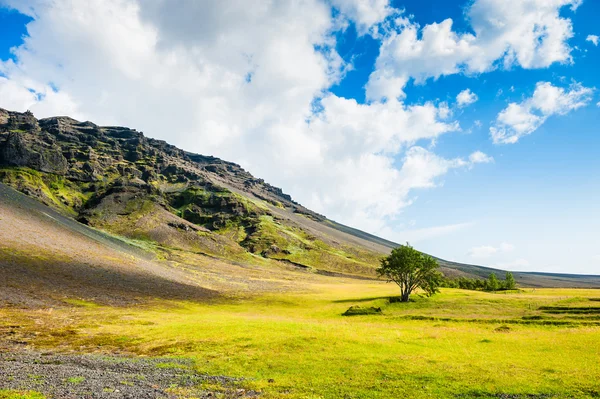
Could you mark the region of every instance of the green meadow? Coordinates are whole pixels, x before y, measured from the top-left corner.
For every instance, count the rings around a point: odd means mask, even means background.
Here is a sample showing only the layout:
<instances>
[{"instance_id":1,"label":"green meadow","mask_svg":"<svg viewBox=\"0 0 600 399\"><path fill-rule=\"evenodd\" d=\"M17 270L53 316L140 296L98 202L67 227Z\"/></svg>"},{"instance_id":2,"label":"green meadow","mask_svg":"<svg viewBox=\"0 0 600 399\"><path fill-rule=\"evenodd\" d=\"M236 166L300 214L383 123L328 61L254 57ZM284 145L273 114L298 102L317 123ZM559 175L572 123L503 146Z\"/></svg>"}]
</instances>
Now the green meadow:
<instances>
[{"instance_id":1,"label":"green meadow","mask_svg":"<svg viewBox=\"0 0 600 399\"><path fill-rule=\"evenodd\" d=\"M417 295L411 303L390 303L389 297L398 294L394 285L358 281L342 283L314 284L306 292L223 297L204 303L158 301L136 307L106 307L83 301L72 301L71 307L50 310L20 311L0 309L1 323L21 325L22 338L33 347L68 351L129 354L141 356L182 357L192 359L198 372L244 378L239 384L244 389L260 391L263 398L484 398L577 398L600 397L600 290L531 289L493 293L447 289L430 299ZM346 317L340 315L351 306L380 307L382 314ZM17 393L0 392L0 398L27 397ZM173 386L174 391L187 398L185 391Z\"/></svg>"}]
</instances>

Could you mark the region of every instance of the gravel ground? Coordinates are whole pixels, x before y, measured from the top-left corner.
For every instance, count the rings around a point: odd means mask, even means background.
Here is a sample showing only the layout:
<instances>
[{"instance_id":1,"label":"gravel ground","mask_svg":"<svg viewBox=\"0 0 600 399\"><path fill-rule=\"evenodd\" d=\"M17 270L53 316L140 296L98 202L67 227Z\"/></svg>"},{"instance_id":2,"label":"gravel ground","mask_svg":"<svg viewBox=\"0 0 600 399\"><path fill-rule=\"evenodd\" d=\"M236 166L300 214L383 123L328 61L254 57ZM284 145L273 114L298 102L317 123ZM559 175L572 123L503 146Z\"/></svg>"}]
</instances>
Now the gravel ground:
<instances>
[{"instance_id":1,"label":"gravel ground","mask_svg":"<svg viewBox=\"0 0 600 399\"><path fill-rule=\"evenodd\" d=\"M181 388L198 398L213 398L218 396L228 398L240 398L257 397L259 393L236 388L239 379L229 377L201 375L193 371L192 361L174 358L137 358L47 353L27 350L0 352L0 389L30 390L40 392L51 398L176 398L173 389ZM204 381L222 387L219 394L196 388Z\"/></svg>"}]
</instances>

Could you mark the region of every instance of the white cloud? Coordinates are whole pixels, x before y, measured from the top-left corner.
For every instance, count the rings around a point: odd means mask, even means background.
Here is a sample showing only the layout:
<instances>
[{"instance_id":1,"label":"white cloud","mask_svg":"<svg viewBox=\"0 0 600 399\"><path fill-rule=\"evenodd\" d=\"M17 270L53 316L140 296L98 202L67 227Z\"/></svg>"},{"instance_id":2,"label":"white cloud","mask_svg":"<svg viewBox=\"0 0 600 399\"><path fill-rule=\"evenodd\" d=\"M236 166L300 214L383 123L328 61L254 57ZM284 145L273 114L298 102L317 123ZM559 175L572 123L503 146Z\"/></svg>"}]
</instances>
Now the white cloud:
<instances>
[{"instance_id":1,"label":"white cloud","mask_svg":"<svg viewBox=\"0 0 600 399\"><path fill-rule=\"evenodd\" d=\"M407 150L399 170L393 168L394 159L386 154L351 155L352 151L345 150L349 155L337 160L335 152L329 152L326 160L314 166L314 173L305 174L301 177L308 180L299 183L301 187L314 187L311 198L304 202L308 206L334 218L339 218L349 225L361 227L393 239L406 240L403 235L397 234L388 228L386 220L400 213L401 210L415 201L413 190L432 189L442 184L439 179L451 170L471 167L481 160L465 160L461 158L448 159L440 157L425 148L414 146Z\"/></svg>"},{"instance_id":2,"label":"white cloud","mask_svg":"<svg viewBox=\"0 0 600 399\"><path fill-rule=\"evenodd\" d=\"M588 41L594 44L594 46L598 46L600 39L600 37L596 35L588 35L586 39L586 41Z\"/></svg>"},{"instance_id":3,"label":"white cloud","mask_svg":"<svg viewBox=\"0 0 600 399\"><path fill-rule=\"evenodd\" d=\"M390 6L389 0L331 0L332 4L336 8L345 16L349 19L355 22L358 34L363 35L370 32L371 34L378 35L377 24L381 23L388 17L399 11Z\"/></svg>"},{"instance_id":4,"label":"white cloud","mask_svg":"<svg viewBox=\"0 0 600 399\"><path fill-rule=\"evenodd\" d=\"M238 163L293 195L298 201L337 220L373 232L389 230L389 222L414 200L414 190L436 187L446 172L484 162L481 156L445 159L421 147L419 143L459 129L459 124L451 120L447 105L428 103L410 105L394 100L363 105L327 92L343 75L347 66L335 50L335 32L343 27L331 16L331 7L320 0L261 2L249 8L246 1L93 0L89 1L65 0L3 0L32 18L24 44L15 50L16 62L0 62L0 72L7 77L0 81L0 106L21 110L29 108L39 117L65 114L103 124L116 124L134 127L153 137L163 139L190 151L218 156ZM339 7L364 30L371 30L391 12L386 1L371 1L373 14L363 12L364 2L345 3Z\"/></svg>"},{"instance_id":5,"label":"white cloud","mask_svg":"<svg viewBox=\"0 0 600 399\"><path fill-rule=\"evenodd\" d=\"M471 248L468 253L469 256L475 259L485 259L489 258L494 255L501 253L511 252L515 249L514 245L507 243L502 243L497 247L489 245L480 246Z\"/></svg>"},{"instance_id":6,"label":"white cloud","mask_svg":"<svg viewBox=\"0 0 600 399\"><path fill-rule=\"evenodd\" d=\"M469 105L472 104L478 100L478 96L469 89L467 88L459 93L456 98L457 103L459 107L464 107Z\"/></svg>"},{"instance_id":7,"label":"white cloud","mask_svg":"<svg viewBox=\"0 0 600 399\"><path fill-rule=\"evenodd\" d=\"M483 163L490 163L494 162L494 158L480 151L476 151L469 156L469 160L472 164Z\"/></svg>"},{"instance_id":8,"label":"white cloud","mask_svg":"<svg viewBox=\"0 0 600 399\"><path fill-rule=\"evenodd\" d=\"M44 115L54 115L61 114L85 118L68 94L61 92L56 92L51 86L35 84L19 79L8 79L0 76L0 106L10 110L26 110L32 107L37 112ZM0 64L0 71L2 70Z\"/></svg>"},{"instance_id":9,"label":"white cloud","mask_svg":"<svg viewBox=\"0 0 600 399\"><path fill-rule=\"evenodd\" d=\"M0 93L2 96L2 103L5 108L10 109L26 109L37 102L37 96L25 87L11 80L9 80L0 76Z\"/></svg>"},{"instance_id":10,"label":"white cloud","mask_svg":"<svg viewBox=\"0 0 600 399\"><path fill-rule=\"evenodd\" d=\"M404 86L413 78L418 85L428 79L462 72L472 74L490 71L501 65L506 68L517 66L529 69L547 67L556 62L571 63L571 49L567 42L573 35L571 19L560 17L560 10L565 6L577 7L579 0L522 0L508 2L504 0L475 0L466 13L474 33L457 33L452 29L453 21L449 19L421 27L406 18L397 18L395 29L391 29L383 41L374 71L370 77L367 86L367 98L373 101L404 97Z\"/></svg>"},{"instance_id":11,"label":"white cloud","mask_svg":"<svg viewBox=\"0 0 600 399\"><path fill-rule=\"evenodd\" d=\"M520 103L511 103L502 111L498 115L494 125L490 129L492 139L495 144L509 144L516 143L521 137L531 134L545 122L551 115L564 115L588 104L591 100L593 89L587 88L577 83L570 86L568 90L554 86L548 82L538 82L532 97L526 99Z\"/></svg>"}]
</instances>

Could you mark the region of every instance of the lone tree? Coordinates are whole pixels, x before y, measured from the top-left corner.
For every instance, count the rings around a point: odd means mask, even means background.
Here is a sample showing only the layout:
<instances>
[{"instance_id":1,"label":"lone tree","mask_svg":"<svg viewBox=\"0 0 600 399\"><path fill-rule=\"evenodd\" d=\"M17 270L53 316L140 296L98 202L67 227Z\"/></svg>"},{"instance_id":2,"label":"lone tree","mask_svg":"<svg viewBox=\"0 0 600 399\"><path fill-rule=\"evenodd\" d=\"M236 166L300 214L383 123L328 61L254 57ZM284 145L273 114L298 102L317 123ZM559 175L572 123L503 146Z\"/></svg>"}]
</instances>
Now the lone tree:
<instances>
[{"instance_id":1,"label":"lone tree","mask_svg":"<svg viewBox=\"0 0 600 399\"><path fill-rule=\"evenodd\" d=\"M392 250L391 254L387 257L381 260L381 266L377 269L378 275L386 277L387 281L396 283L401 288L401 302L408 302L411 294L416 288L422 288L428 296L430 296L440 291L438 289L442 282L442 275L438 270L439 267L436 260L430 256L422 253L416 250L407 243L407 245L398 247Z\"/></svg>"}]
</instances>

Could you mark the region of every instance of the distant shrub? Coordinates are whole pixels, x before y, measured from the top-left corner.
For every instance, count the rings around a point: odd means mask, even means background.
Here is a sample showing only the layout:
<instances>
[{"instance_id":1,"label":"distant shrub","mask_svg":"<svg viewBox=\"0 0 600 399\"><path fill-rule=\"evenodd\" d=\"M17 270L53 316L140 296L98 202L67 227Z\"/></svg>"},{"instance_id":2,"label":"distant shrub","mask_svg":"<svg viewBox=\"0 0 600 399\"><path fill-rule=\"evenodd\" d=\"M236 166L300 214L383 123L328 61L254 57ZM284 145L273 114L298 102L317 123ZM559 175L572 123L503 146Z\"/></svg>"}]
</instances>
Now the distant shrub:
<instances>
[{"instance_id":1,"label":"distant shrub","mask_svg":"<svg viewBox=\"0 0 600 399\"><path fill-rule=\"evenodd\" d=\"M516 289L516 282L512 273L508 272L507 273L504 281L499 280L493 272L488 279L482 279L461 277L454 279L444 278L442 282L441 286L447 288L457 288L469 290L491 291L506 290L512 290Z\"/></svg>"},{"instance_id":2,"label":"distant shrub","mask_svg":"<svg viewBox=\"0 0 600 399\"><path fill-rule=\"evenodd\" d=\"M341 315L343 316L347 316L366 315L370 315L381 314L382 312L381 308L379 307L365 307L365 308L358 306L352 306Z\"/></svg>"}]
</instances>

